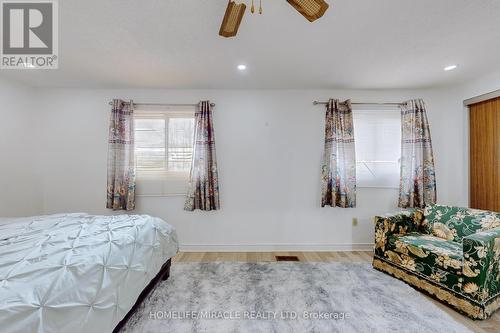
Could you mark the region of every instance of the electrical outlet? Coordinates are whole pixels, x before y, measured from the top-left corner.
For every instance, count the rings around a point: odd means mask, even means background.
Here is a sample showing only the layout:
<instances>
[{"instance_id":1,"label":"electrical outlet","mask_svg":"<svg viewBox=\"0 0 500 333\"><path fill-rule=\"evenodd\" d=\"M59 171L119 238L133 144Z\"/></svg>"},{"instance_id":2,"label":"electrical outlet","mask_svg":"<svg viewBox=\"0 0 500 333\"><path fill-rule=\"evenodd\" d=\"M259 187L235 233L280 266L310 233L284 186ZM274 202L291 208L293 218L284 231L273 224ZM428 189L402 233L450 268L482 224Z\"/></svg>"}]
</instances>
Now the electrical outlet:
<instances>
[{"instance_id":1,"label":"electrical outlet","mask_svg":"<svg viewBox=\"0 0 500 333\"><path fill-rule=\"evenodd\" d=\"M357 226L358 224L358 220L355 216L353 219L352 217L352 224L353 226Z\"/></svg>"}]
</instances>

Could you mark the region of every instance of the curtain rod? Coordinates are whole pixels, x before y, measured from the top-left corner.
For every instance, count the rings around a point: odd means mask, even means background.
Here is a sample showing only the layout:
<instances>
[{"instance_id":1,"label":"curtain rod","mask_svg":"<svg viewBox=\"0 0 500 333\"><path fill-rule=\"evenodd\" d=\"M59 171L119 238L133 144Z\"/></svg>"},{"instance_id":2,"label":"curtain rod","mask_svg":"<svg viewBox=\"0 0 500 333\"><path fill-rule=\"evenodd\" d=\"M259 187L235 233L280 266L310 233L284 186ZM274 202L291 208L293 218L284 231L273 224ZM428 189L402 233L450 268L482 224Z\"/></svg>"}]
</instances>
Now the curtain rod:
<instances>
[{"instance_id":1,"label":"curtain rod","mask_svg":"<svg viewBox=\"0 0 500 333\"><path fill-rule=\"evenodd\" d=\"M392 102L387 102L383 103L377 102L351 102L352 105L393 105L398 106L405 105L408 103L404 102L400 103ZM323 105L327 105L328 103L329 102L325 102L313 101L313 105L319 105L319 104Z\"/></svg>"},{"instance_id":2,"label":"curtain rod","mask_svg":"<svg viewBox=\"0 0 500 333\"><path fill-rule=\"evenodd\" d=\"M162 103L137 103L133 102L133 103L136 107L137 105L150 106L197 106L200 104L180 104ZM210 106L213 107L217 104L214 103L210 103ZM110 100L109 105L113 105L113 102L111 101Z\"/></svg>"}]
</instances>

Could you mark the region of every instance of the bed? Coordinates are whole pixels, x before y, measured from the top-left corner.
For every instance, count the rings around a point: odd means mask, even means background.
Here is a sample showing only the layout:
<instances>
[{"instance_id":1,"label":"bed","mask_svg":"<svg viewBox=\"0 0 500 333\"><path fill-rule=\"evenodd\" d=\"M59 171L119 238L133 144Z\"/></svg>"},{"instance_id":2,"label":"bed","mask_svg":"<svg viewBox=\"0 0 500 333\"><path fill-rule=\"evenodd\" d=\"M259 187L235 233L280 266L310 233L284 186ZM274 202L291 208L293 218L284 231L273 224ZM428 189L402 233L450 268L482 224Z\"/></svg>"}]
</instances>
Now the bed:
<instances>
[{"instance_id":1,"label":"bed","mask_svg":"<svg viewBox=\"0 0 500 333\"><path fill-rule=\"evenodd\" d=\"M170 260L178 251L177 235L173 227L160 219L145 215L96 216L80 213L23 218L0 219L0 331L5 332L110 332L119 330L128 316L159 279L168 275Z\"/></svg>"}]
</instances>

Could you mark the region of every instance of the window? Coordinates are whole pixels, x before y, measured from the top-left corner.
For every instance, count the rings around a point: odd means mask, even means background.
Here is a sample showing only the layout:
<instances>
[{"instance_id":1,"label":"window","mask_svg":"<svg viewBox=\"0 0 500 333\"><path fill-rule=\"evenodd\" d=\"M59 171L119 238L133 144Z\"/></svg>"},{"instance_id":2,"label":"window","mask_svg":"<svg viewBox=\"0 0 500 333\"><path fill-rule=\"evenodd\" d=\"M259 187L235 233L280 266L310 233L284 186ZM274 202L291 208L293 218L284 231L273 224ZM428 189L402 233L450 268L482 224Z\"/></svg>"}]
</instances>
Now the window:
<instances>
[{"instance_id":1,"label":"window","mask_svg":"<svg viewBox=\"0 0 500 333\"><path fill-rule=\"evenodd\" d=\"M139 176L167 177L172 176L186 177L190 170L193 151L194 121L194 113L180 112L164 112L160 113L140 112L135 113L135 147L136 167Z\"/></svg>"},{"instance_id":2,"label":"window","mask_svg":"<svg viewBox=\"0 0 500 333\"><path fill-rule=\"evenodd\" d=\"M398 188L400 175L401 135L401 119L399 110L353 110L353 117L355 132L356 167L357 187L363 187Z\"/></svg>"}]
</instances>

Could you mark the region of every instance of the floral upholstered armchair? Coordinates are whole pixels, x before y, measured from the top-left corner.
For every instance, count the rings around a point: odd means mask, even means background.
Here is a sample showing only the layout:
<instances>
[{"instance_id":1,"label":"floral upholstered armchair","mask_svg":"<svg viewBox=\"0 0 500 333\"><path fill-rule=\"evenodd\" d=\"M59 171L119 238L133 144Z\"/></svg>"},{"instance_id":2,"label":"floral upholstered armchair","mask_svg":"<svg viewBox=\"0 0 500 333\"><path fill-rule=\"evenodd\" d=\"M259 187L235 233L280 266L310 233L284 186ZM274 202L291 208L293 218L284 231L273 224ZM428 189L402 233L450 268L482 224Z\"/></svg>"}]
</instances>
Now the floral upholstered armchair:
<instances>
[{"instance_id":1,"label":"floral upholstered armchair","mask_svg":"<svg viewBox=\"0 0 500 333\"><path fill-rule=\"evenodd\" d=\"M424 291L476 319L485 319L500 307L500 213L440 205L431 205L422 210L418 209L405 211L393 215L379 216L375 217L375 245L373 266L377 269L388 273Z\"/></svg>"}]
</instances>

